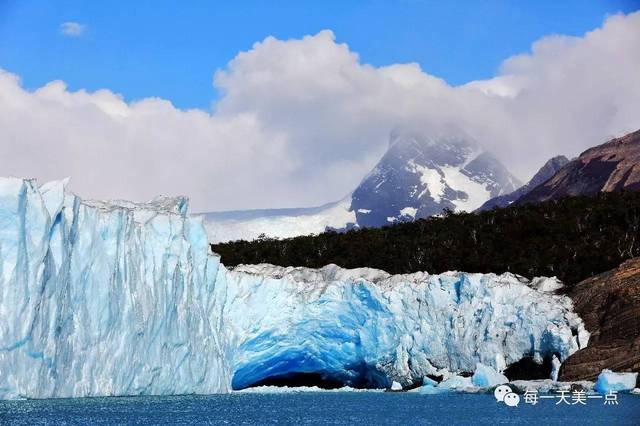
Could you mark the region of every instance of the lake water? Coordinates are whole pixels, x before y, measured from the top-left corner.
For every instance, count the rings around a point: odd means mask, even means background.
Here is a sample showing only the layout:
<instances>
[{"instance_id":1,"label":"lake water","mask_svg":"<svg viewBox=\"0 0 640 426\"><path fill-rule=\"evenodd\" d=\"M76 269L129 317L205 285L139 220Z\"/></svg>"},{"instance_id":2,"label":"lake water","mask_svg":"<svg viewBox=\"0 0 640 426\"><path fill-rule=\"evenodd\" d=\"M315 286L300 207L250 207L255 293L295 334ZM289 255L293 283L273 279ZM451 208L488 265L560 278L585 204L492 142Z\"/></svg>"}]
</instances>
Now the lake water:
<instances>
[{"instance_id":1,"label":"lake water","mask_svg":"<svg viewBox=\"0 0 640 426\"><path fill-rule=\"evenodd\" d=\"M640 397L631 395L619 395L618 405L605 406L602 401L589 400L586 406L555 405L555 400L543 400L534 406L521 403L518 407L510 407L497 403L492 395L453 394L424 396L412 393L342 393L253 394L249 393L204 396L130 397L8 401L0 401L0 425L36 425L175 424L302 425L306 424L367 426L380 424L393 425L434 425L443 424L514 425L518 424L545 425L601 424L606 425L640 425Z\"/></svg>"}]
</instances>

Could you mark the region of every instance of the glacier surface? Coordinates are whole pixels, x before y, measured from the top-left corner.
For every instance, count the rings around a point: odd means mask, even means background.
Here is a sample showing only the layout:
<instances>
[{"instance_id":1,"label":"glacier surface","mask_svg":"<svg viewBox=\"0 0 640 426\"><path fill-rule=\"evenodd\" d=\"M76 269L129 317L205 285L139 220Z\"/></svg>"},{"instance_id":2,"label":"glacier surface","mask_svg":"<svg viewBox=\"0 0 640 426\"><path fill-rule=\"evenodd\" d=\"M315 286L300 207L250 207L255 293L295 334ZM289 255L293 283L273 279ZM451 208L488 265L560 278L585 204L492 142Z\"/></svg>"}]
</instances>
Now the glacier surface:
<instances>
[{"instance_id":1,"label":"glacier surface","mask_svg":"<svg viewBox=\"0 0 640 426\"><path fill-rule=\"evenodd\" d=\"M392 275L368 268L347 270L331 265L317 270L248 264L229 271L210 250L201 218L187 216L187 201L182 198L160 198L146 204L86 201L65 190L66 181L38 185L34 180L0 178L0 398L74 397L112 395L211 393L284 383L295 387L301 378L350 387L389 387L394 381L407 388L437 371L474 372L478 363L498 372L527 355L539 361L551 355L563 360L588 342L588 334L568 299L545 289L558 287L554 279L540 278L530 282L514 275L475 274L461 273Z\"/></svg>"},{"instance_id":2,"label":"glacier surface","mask_svg":"<svg viewBox=\"0 0 640 426\"><path fill-rule=\"evenodd\" d=\"M328 229L348 229L356 226L356 213L350 209L351 202L351 196L347 196L340 201L315 208L245 211L214 213L216 212L202 214L209 239L213 243L222 243L237 240L255 240L262 235L272 238L288 238L301 235L318 234L324 232Z\"/></svg>"}]
</instances>

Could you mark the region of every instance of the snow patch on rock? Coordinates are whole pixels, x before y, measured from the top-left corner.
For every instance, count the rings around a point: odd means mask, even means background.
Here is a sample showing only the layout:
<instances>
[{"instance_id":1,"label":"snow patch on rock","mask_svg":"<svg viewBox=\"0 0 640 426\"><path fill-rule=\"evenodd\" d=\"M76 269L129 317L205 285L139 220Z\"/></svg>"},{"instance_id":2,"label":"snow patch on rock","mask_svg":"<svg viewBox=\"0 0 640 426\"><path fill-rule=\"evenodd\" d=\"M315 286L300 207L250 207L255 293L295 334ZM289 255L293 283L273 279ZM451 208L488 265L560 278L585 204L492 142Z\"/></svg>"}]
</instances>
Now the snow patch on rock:
<instances>
[{"instance_id":1,"label":"snow patch on rock","mask_svg":"<svg viewBox=\"0 0 640 426\"><path fill-rule=\"evenodd\" d=\"M491 197L491 191L483 184L472 179L467 175L462 172L460 168L456 167L441 167L444 174L444 179L453 190L464 193L459 197L451 201L455 206L456 211L464 211L471 212L478 208Z\"/></svg>"},{"instance_id":2,"label":"snow patch on rock","mask_svg":"<svg viewBox=\"0 0 640 426\"><path fill-rule=\"evenodd\" d=\"M400 214L403 216L412 217L410 218L415 218L416 212L417 214L417 209L412 207L406 207L400 210Z\"/></svg>"}]
</instances>

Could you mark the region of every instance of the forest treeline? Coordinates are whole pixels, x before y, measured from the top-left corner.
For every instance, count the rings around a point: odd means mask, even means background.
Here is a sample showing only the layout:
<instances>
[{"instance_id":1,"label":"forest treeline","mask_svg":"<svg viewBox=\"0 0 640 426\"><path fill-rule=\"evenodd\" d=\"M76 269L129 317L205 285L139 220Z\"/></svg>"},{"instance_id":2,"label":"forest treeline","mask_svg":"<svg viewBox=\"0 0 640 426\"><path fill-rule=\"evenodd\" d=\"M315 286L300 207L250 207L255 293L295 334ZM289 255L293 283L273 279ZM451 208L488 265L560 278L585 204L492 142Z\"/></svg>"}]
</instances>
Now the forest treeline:
<instances>
[{"instance_id":1,"label":"forest treeline","mask_svg":"<svg viewBox=\"0 0 640 426\"><path fill-rule=\"evenodd\" d=\"M556 276L570 286L588 277L616 267L624 260L640 255L640 192L620 192L616 193L601 193L594 197L573 197L537 204L517 205L476 214L445 212L442 217L433 217L376 229L359 229L343 233L331 232L285 239L260 238L253 241L238 241L212 245L213 251L220 254L224 265L268 263L286 266L320 267L332 263L348 268L365 267L379 268L391 273L407 273L419 271L438 273L450 270L502 273L508 271L530 278L536 276Z\"/></svg>"}]
</instances>

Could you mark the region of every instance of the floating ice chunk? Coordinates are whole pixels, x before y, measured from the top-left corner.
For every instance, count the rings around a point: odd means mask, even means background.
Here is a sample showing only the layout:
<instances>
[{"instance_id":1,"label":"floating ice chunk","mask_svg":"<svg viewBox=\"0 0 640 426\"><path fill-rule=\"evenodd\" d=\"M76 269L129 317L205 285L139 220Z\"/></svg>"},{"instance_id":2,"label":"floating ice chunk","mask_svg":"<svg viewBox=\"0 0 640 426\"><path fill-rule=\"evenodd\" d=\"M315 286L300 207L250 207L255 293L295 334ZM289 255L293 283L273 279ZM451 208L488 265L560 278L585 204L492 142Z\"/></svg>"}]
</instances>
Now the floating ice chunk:
<instances>
[{"instance_id":1,"label":"floating ice chunk","mask_svg":"<svg viewBox=\"0 0 640 426\"><path fill-rule=\"evenodd\" d=\"M475 386L473 382L471 377L464 377L457 375L455 375L445 380L438 385L438 389L444 389L460 391L473 391L478 389L478 386Z\"/></svg>"},{"instance_id":2,"label":"floating ice chunk","mask_svg":"<svg viewBox=\"0 0 640 426\"><path fill-rule=\"evenodd\" d=\"M476 369L472 377L472 382L474 386L481 388L485 388L494 387L509 382L508 378L502 374L496 371L492 368L483 364L479 363L476 365Z\"/></svg>"},{"instance_id":3,"label":"floating ice chunk","mask_svg":"<svg viewBox=\"0 0 640 426\"><path fill-rule=\"evenodd\" d=\"M605 369L599 375L594 388L598 393L607 393L610 391L620 392L631 391L635 388L638 375L638 373L617 373L610 371L612 370Z\"/></svg>"},{"instance_id":4,"label":"floating ice chunk","mask_svg":"<svg viewBox=\"0 0 640 426\"><path fill-rule=\"evenodd\" d=\"M399 391L403 389L401 384L394 380L391 386L391 390L394 391Z\"/></svg>"},{"instance_id":5,"label":"floating ice chunk","mask_svg":"<svg viewBox=\"0 0 640 426\"><path fill-rule=\"evenodd\" d=\"M448 388L439 388L437 382L427 377L424 377L422 386L417 389L418 393L426 395L431 395L445 393L452 391Z\"/></svg>"}]
</instances>

